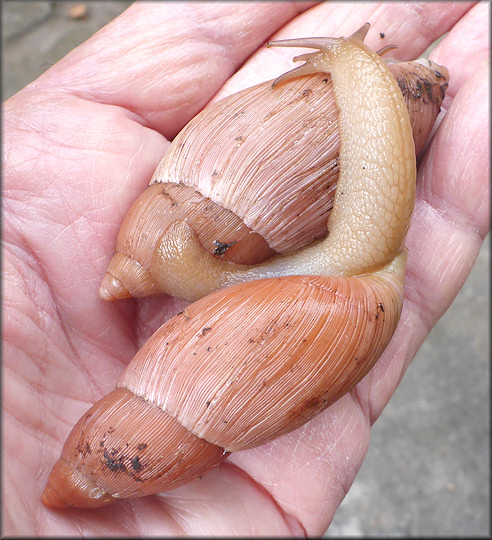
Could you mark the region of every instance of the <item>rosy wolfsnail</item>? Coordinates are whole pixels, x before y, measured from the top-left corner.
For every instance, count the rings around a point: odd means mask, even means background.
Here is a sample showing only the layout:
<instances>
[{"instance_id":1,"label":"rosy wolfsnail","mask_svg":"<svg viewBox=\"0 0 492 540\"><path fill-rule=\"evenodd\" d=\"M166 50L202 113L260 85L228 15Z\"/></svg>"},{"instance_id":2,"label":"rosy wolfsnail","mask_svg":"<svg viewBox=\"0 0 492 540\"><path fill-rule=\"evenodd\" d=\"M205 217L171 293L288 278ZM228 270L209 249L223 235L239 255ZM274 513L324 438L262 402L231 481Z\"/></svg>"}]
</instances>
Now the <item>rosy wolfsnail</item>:
<instances>
[{"instance_id":1,"label":"rosy wolfsnail","mask_svg":"<svg viewBox=\"0 0 492 540\"><path fill-rule=\"evenodd\" d=\"M277 253L289 253L325 236L339 172L339 147L338 110L336 106L331 77L322 72L290 79L272 91L270 81L227 97L202 111L178 134L156 170L150 185L129 210L118 235L115 254L101 285L100 296L107 300L170 292L159 278L160 271L168 274L168 267L158 260L157 248L161 237L172 223L183 220L192 228L202 247L220 260L246 264L257 264ZM410 114L417 154L421 151L437 116L447 83L447 71L424 58L413 62L391 62L389 66L401 89ZM195 300L188 289L186 299ZM184 279L181 285L189 287Z\"/></svg>"},{"instance_id":2,"label":"rosy wolfsnail","mask_svg":"<svg viewBox=\"0 0 492 540\"><path fill-rule=\"evenodd\" d=\"M273 45L319 48L319 52L301 56L306 63L278 79L277 85L290 78L321 71L332 75L340 135L339 176L332 210L328 219L328 236L286 255L276 255L261 263L244 265L218 259L203 249L186 220L178 220L161 235L158 243L159 263L190 281L191 295L171 278L170 291L197 298L214 290L170 319L152 336L132 360L114 390L94 405L73 428L51 473L42 500L49 507L98 507L122 498L143 496L177 487L207 472L233 451L254 447L298 427L342 396L366 374L384 350L397 326L403 300L403 284L406 253L402 247L415 200L415 151L408 111L393 75L381 58L362 43L369 26L365 25L350 38L315 38L277 42ZM190 267L200 267L203 286L191 286L194 272Z\"/></svg>"}]
</instances>

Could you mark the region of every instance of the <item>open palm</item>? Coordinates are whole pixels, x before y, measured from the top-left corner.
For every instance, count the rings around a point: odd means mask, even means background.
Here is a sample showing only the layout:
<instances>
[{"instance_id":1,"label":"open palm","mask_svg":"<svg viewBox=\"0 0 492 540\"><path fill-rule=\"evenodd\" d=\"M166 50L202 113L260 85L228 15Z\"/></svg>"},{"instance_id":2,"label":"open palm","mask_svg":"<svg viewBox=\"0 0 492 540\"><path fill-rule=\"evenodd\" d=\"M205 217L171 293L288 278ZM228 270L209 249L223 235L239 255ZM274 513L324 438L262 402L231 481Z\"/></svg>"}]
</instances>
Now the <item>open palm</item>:
<instances>
[{"instance_id":1,"label":"open palm","mask_svg":"<svg viewBox=\"0 0 492 540\"><path fill-rule=\"evenodd\" d=\"M370 427L384 407L426 335L451 302L469 273L489 225L488 188L488 71L487 6L483 4L360 4L302 4L288 3L137 4L4 104L3 274L4 278L3 346L4 354L4 533L34 535L142 535L323 534L351 484L367 450ZM161 495L129 500L95 510L47 510L40 499L49 473L73 424L98 398L112 390L123 369L150 334L185 302L166 297L105 303L98 298L98 287L112 253L119 224L134 199L142 192L174 135L208 102L291 69L292 51L263 49L262 44L281 28L276 38L349 35L368 20L373 26L365 43L380 49L380 31L401 47L395 56L414 59L447 30L451 30L431 57L449 68L451 81L444 105L449 110L419 167L417 203L407 241L409 250L405 302L400 326L386 352L366 378L355 389L303 427L259 448L233 454L219 467L201 479Z\"/></svg>"}]
</instances>

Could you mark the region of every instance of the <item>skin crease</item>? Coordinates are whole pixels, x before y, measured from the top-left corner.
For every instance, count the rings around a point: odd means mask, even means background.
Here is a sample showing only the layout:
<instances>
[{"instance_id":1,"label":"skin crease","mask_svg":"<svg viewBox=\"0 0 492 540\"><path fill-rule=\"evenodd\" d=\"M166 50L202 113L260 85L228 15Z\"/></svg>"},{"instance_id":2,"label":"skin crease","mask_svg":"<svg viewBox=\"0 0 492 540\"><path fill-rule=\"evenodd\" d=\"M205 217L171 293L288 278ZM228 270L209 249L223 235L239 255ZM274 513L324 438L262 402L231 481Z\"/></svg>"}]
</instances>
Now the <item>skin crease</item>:
<instances>
[{"instance_id":1,"label":"skin crease","mask_svg":"<svg viewBox=\"0 0 492 540\"><path fill-rule=\"evenodd\" d=\"M488 102L488 41L486 4L361 4L355 11L350 4L321 4L298 15L300 7L293 4L164 4L137 5L4 104L4 313L3 324L4 352L4 534L67 535L144 535L323 534L361 464L368 445L370 424L378 417L426 335L451 302L468 275L489 226L487 132ZM106 304L98 298L97 290L110 256L119 225L131 202L144 189L171 137L209 100L290 70L294 50L262 50L248 58L266 40L315 35L349 35L365 21L373 23L366 43L377 48L380 30L401 46L393 56L407 59L415 57L444 32L451 31L430 57L450 70L450 84L444 106L449 111L420 166L417 182L417 201L406 244L409 250L405 301L401 322L393 341L368 376L355 389L305 426L260 448L234 454L217 471L175 491L90 511L49 511L41 505L40 496L52 466L74 421L97 399L110 390L128 362L145 339L184 303L164 297ZM240 74L232 75L245 62Z\"/></svg>"}]
</instances>

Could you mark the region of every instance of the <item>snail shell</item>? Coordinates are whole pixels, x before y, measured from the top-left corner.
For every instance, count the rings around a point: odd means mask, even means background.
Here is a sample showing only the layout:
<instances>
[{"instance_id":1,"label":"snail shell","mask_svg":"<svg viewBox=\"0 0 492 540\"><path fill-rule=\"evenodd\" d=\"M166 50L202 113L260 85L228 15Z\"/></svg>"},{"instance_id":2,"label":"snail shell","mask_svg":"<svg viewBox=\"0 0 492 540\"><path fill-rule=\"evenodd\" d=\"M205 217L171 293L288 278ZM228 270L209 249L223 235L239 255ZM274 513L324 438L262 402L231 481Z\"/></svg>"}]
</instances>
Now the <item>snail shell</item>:
<instances>
[{"instance_id":1,"label":"snail shell","mask_svg":"<svg viewBox=\"0 0 492 540\"><path fill-rule=\"evenodd\" d=\"M217 259L198 244L196 235L184 220L162 235L171 243L179 244L175 259L180 271L197 256L204 265L203 279L217 290L190 305L165 323L145 344L125 370L115 390L96 403L75 425L49 478L42 500L49 507L97 507L121 498L138 497L177 487L217 466L230 452L254 447L295 428L325 409L362 379L386 347L397 326L403 301L403 284L406 252L402 247L414 204L416 164L409 116L396 82L384 62L362 42L369 28L367 23L350 38L316 38L282 41L274 45L315 47L321 51L303 56L307 63L281 77L280 81L319 70L332 73L339 118L341 144L338 187L328 223L330 234L323 240L290 254L276 255L257 265L242 265ZM367 96L348 90L367 85Z\"/></svg>"},{"instance_id":2,"label":"snail shell","mask_svg":"<svg viewBox=\"0 0 492 540\"><path fill-rule=\"evenodd\" d=\"M131 207L121 226L116 243L116 250L100 287L100 297L106 300L145 296L171 291L161 288L156 277L156 250L159 239L171 224L184 220L193 230L201 246L220 260L244 264L256 264L278 253L291 252L326 236L326 224L332 208L339 174L339 155L340 143L338 115L331 77L324 72L294 78L273 89L268 81L234 94L208 107L194 118L176 137L154 173L150 185ZM409 111L417 155L421 152L437 117L447 84L447 70L425 59L412 62L390 63L389 67L398 83Z\"/></svg>"},{"instance_id":3,"label":"snail shell","mask_svg":"<svg viewBox=\"0 0 492 540\"><path fill-rule=\"evenodd\" d=\"M306 276L284 277L253 281L218 291L195 302L166 322L137 353L114 390L94 405L74 427L50 476L42 501L49 507L98 507L120 498L143 496L178 487L218 466L229 452L256 446L297 427L338 399L367 373L384 349L396 327L402 305L404 254L392 266L391 271L360 278Z\"/></svg>"}]
</instances>

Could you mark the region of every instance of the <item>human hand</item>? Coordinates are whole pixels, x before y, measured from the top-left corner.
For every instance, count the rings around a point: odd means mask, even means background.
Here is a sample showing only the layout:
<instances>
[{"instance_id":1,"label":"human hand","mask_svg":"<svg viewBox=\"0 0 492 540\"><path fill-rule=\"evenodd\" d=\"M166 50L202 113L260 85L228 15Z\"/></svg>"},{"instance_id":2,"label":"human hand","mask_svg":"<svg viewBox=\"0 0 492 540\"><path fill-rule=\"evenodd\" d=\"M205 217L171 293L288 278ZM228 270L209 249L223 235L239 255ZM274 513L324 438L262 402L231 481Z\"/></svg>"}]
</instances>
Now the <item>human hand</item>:
<instances>
[{"instance_id":1,"label":"human hand","mask_svg":"<svg viewBox=\"0 0 492 540\"><path fill-rule=\"evenodd\" d=\"M370 424L377 418L427 333L453 299L470 270L488 226L487 119L487 31L481 5L459 4L453 7L425 4L417 20L415 8L397 4L359 6L324 4L296 16L309 5L162 4L137 5L4 104L4 269L5 435L4 520L8 534L244 534L323 534L360 466L368 444ZM449 68L451 81L445 104L450 110L419 169L417 206L407 240L409 251L405 304L400 326L390 346L368 376L353 391L305 426L262 447L231 455L221 467L189 485L158 496L123 502L96 510L52 512L41 506L40 497L50 470L72 425L93 402L112 389L122 370L148 336L183 304L167 297L105 304L96 295L122 219L129 206L145 186L171 138L218 92L222 96L291 69L291 53L282 50L254 51L288 20L292 20L275 38L315 35L348 35L368 20L376 31L366 42L376 48L375 36L381 27L400 48L397 56L415 58L442 33L455 26L431 57ZM425 20L432 21L432 27L421 27ZM252 55L236 76L231 76Z\"/></svg>"}]
</instances>

